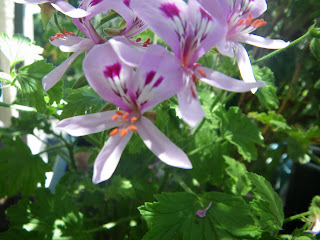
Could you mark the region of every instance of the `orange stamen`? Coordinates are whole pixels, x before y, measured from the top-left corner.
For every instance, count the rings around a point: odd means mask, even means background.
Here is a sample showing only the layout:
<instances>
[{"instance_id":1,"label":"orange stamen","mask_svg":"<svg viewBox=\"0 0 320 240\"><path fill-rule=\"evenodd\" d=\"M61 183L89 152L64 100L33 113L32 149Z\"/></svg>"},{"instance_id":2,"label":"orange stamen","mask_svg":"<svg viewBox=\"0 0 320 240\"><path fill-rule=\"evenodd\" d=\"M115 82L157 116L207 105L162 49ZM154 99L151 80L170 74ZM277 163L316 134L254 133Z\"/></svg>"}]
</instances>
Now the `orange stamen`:
<instances>
[{"instance_id":1,"label":"orange stamen","mask_svg":"<svg viewBox=\"0 0 320 240\"><path fill-rule=\"evenodd\" d=\"M66 33L65 28L61 29L63 30L63 34L66 35Z\"/></svg>"},{"instance_id":2,"label":"orange stamen","mask_svg":"<svg viewBox=\"0 0 320 240\"><path fill-rule=\"evenodd\" d=\"M256 28L258 28L262 26L264 26L268 23L262 19L257 19L250 25Z\"/></svg>"},{"instance_id":3,"label":"orange stamen","mask_svg":"<svg viewBox=\"0 0 320 240\"><path fill-rule=\"evenodd\" d=\"M137 117L133 116L135 117L132 117L130 121L132 122L130 123L135 123L137 121Z\"/></svg>"},{"instance_id":4,"label":"orange stamen","mask_svg":"<svg viewBox=\"0 0 320 240\"><path fill-rule=\"evenodd\" d=\"M120 137L124 137L127 133L128 135L128 130L126 129L122 129L120 133Z\"/></svg>"},{"instance_id":5,"label":"orange stamen","mask_svg":"<svg viewBox=\"0 0 320 240\"><path fill-rule=\"evenodd\" d=\"M127 128L132 131L137 131L137 129L138 129L136 125L131 125Z\"/></svg>"},{"instance_id":6,"label":"orange stamen","mask_svg":"<svg viewBox=\"0 0 320 240\"><path fill-rule=\"evenodd\" d=\"M197 70L200 75L204 77L206 77L206 74L202 68L198 68Z\"/></svg>"},{"instance_id":7,"label":"orange stamen","mask_svg":"<svg viewBox=\"0 0 320 240\"><path fill-rule=\"evenodd\" d=\"M129 113L127 111L123 116L122 118L124 121L127 120L127 119L129 115Z\"/></svg>"},{"instance_id":8,"label":"orange stamen","mask_svg":"<svg viewBox=\"0 0 320 240\"><path fill-rule=\"evenodd\" d=\"M195 74L192 74L192 78L193 82L196 82L197 80L197 78Z\"/></svg>"},{"instance_id":9,"label":"orange stamen","mask_svg":"<svg viewBox=\"0 0 320 240\"><path fill-rule=\"evenodd\" d=\"M119 110L114 111L119 115L122 116L123 114L123 112Z\"/></svg>"},{"instance_id":10,"label":"orange stamen","mask_svg":"<svg viewBox=\"0 0 320 240\"><path fill-rule=\"evenodd\" d=\"M141 38L137 38L136 41L136 42L140 42L141 40Z\"/></svg>"},{"instance_id":11,"label":"orange stamen","mask_svg":"<svg viewBox=\"0 0 320 240\"><path fill-rule=\"evenodd\" d=\"M113 136L116 135L119 131L119 129L117 128L113 129L109 134L109 136Z\"/></svg>"},{"instance_id":12,"label":"orange stamen","mask_svg":"<svg viewBox=\"0 0 320 240\"><path fill-rule=\"evenodd\" d=\"M113 122L114 121L119 119L119 116L117 115L113 115L112 118Z\"/></svg>"},{"instance_id":13,"label":"orange stamen","mask_svg":"<svg viewBox=\"0 0 320 240\"><path fill-rule=\"evenodd\" d=\"M241 18L238 22L238 25L242 25L244 23L245 19Z\"/></svg>"}]
</instances>

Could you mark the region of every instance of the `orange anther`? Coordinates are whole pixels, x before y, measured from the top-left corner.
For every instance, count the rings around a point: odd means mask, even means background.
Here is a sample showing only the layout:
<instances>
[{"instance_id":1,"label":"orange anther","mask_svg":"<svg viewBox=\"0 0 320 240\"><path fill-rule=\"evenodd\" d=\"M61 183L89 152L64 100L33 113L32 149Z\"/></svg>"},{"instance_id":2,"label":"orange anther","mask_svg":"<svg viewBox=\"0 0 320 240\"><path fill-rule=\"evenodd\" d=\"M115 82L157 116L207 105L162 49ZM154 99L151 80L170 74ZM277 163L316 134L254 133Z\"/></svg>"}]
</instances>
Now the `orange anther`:
<instances>
[{"instance_id":1,"label":"orange anther","mask_svg":"<svg viewBox=\"0 0 320 240\"><path fill-rule=\"evenodd\" d=\"M206 77L206 74L202 68L198 68L197 70L200 75L204 77Z\"/></svg>"},{"instance_id":2,"label":"orange anther","mask_svg":"<svg viewBox=\"0 0 320 240\"><path fill-rule=\"evenodd\" d=\"M137 129L138 129L136 125L130 125L128 128L128 129L133 131L137 131Z\"/></svg>"},{"instance_id":3,"label":"orange anther","mask_svg":"<svg viewBox=\"0 0 320 240\"><path fill-rule=\"evenodd\" d=\"M197 78L195 74L192 74L192 78L193 82L196 82L197 80Z\"/></svg>"},{"instance_id":4,"label":"orange anther","mask_svg":"<svg viewBox=\"0 0 320 240\"><path fill-rule=\"evenodd\" d=\"M114 111L119 115L122 116L123 114L123 112L119 110Z\"/></svg>"},{"instance_id":5,"label":"orange anther","mask_svg":"<svg viewBox=\"0 0 320 240\"><path fill-rule=\"evenodd\" d=\"M126 129L122 129L120 133L120 136L123 137L127 134L128 134L128 130Z\"/></svg>"},{"instance_id":6,"label":"orange anther","mask_svg":"<svg viewBox=\"0 0 320 240\"><path fill-rule=\"evenodd\" d=\"M65 28L61 29L63 30L63 34L66 35L66 33Z\"/></svg>"},{"instance_id":7,"label":"orange anther","mask_svg":"<svg viewBox=\"0 0 320 240\"><path fill-rule=\"evenodd\" d=\"M136 42L140 42L141 40L141 38L137 38L136 41Z\"/></svg>"},{"instance_id":8,"label":"orange anther","mask_svg":"<svg viewBox=\"0 0 320 240\"><path fill-rule=\"evenodd\" d=\"M119 116L117 115L113 115L112 118L113 122L114 121L119 119Z\"/></svg>"},{"instance_id":9,"label":"orange anther","mask_svg":"<svg viewBox=\"0 0 320 240\"><path fill-rule=\"evenodd\" d=\"M135 117L132 117L130 121L131 123L135 123L137 121L137 117L133 116Z\"/></svg>"},{"instance_id":10,"label":"orange anther","mask_svg":"<svg viewBox=\"0 0 320 240\"><path fill-rule=\"evenodd\" d=\"M109 136L113 136L116 135L119 131L119 129L117 128L113 129L109 134Z\"/></svg>"},{"instance_id":11,"label":"orange anther","mask_svg":"<svg viewBox=\"0 0 320 240\"><path fill-rule=\"evenodd\" d=\"M238 25L242 25L243 24L245 20L242 18L238 21Z\"/></svg>"},{"instance_id":12,"label":"orange anther","mask_svg":"<svg viewBox=\"0 0 320 240\"><path fill-rule=\"evenodd\" d=\"M123 116L122 118L124 121L127 120L127 119L129 115L129 113L127 111Z\"/></svg>"},{"instance_id":13,"label":"orange anther","mask_svg":"<svg viewBox=\"0 0 320 240\"><path fill-rule=\"evenodd\" d=\"M251 25L256 28L258 28L267 24L267 22L266 22L262 19L258 19L254 21Z\"/></svg>"}]
</instances>

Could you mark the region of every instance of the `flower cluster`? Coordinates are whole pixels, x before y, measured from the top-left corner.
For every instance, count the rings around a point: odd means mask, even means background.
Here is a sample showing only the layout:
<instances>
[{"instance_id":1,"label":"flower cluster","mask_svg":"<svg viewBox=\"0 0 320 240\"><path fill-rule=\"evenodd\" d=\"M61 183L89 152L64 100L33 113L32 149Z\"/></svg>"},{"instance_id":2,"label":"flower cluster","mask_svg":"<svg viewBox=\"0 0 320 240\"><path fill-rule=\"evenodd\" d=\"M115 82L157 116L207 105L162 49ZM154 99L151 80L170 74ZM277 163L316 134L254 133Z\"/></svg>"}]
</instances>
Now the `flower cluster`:
<instances>
[{"instance_id":1,"label":"flower cluster","mask_svg":"<svg viewBox=\"0 0 320 240\"><path fill-rule=\"evenodd\" d=\"M121 1L107 0L83 0L77 9L64 0L14 0L21 3L41 3L48 2L59 11L73 18L73 22L86 37L78 37L74 33L66 31L56 34L49 39L51 44L59 47L61 51L74 53L67 59L42 79L43 87L47 91L58 82L72 62L83 52L87 53L83 62L83 71L91 87L105 100L115 105L120 109L68 118L60 121L56 127L65 131L74 136L81 136L111 129L109 138L97 157L94 166L93 182L98 183L109 179L115 170L124 148L134 132L138 134L149 149L162 161L171 166L188 169L193 168L186 154L166 137L147 117L152 108L161 102L176 95L183 120L193 128L203 119L205 114L198 99L197 88L199 81L221 89L233 92L254 92L258 88L264 86L264 83L255 81L249 57L241 42L264 48L276 49L285 47L289 44L281 40L267 39L250 33L267 23L262 19L257 19L267 8L266 0L189 0L187 4L184 0L125 0ZM236 58L243 81L235 79L217 71L200 65L198 59L214 47L223 55ZM109 12L111 10L119 14L126 21L126 26L121 29L109 31L111 38L107 39L99 35L90 20L98 14ZM151 44L150 39L143 42L133 37L148 28L165 41L173 52L159 45Z\"/></svg>"}]
</instances>

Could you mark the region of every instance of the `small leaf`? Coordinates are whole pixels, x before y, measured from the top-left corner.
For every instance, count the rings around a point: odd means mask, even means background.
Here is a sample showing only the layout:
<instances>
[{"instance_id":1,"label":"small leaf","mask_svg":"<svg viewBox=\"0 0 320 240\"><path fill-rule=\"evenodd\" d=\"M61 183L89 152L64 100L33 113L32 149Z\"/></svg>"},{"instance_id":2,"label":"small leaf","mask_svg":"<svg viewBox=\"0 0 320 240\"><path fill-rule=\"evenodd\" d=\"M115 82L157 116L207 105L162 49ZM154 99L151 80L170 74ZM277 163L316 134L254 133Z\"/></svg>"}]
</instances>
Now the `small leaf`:
<instances>
[{"instance_id":1,"label":"small leaf","mask_svg":"<svg viewBox=\"0 0 320 240\"><path fill-rule=\"evenodd\" d=\"M52 7L51 3L47 2L44 3L39 5L41 9L41 13L40 11L42 22L45 29L55 11L55 9L56 8Z\"/></svg>"},{"instance_id":2,"label":"small leaf","mask_svg":"<svg viewBox=\"0 0 320 240\"><path fill-rule=\"evenodd\" d=\"M75 116L78 115L84 115L89 109L91 113L99 112L106 104L106 102L95 92L88 86L87 86L77 89L69 90L68 92L70 95L65 99L68 104L63 108L63 111L61 117L62 119Z\"/></svg>"},{"instance_id":3,"label":"small leaf","mask_svg":"<svg viewBox=\"0 0 320 240\"><path fill-rule=\"evenodd\" d=\"M41 81L43 77L51 71L54 67L50 64L45 63L45 61L37 61L30 65L24 66L19 69L18 73L17 78L21 86L22 93L23 97L28 101L28 106L36 108L40 113L44 113L46 109L46 103L44 99L44 92Z\"/></svg>"},{"instance_id":4,"label":"small leaf","mask_svg":"<svg viewBox=\"0 0 320 240\"><path fill-rule=\"evenodd\" d=\"M32 194L37 187L38 183L44 184L46 178L44 173L50 170L47 164L45 164L39 156L33 155L27 145L17 136L16 140L12 140L5 143L6 148L0 150L0 166L1 164L0 173L0 182L2 183L0 186L0 197L11 196L20 192L25 198Z\"/></svg>"},{"instance_id":5,"label":"small leaf","mask_svg":"<svg viewBox=\"0 0 320 240\"><path fill-rule=\"evenodd\" d=\"M256 65L254 65L253 68L254 74L257 81L264 81L266 84L266 86L259 88L255 95L256 95L259 101L262 106L269 110L276 109L279 107L279 102L278 98L276 94L277 89L275 85L274 84L275 79L274 78L273 72L267 67L260 68Z\"/></svg>"},{"instance_id":6,"label":"small leaf","mask_svg":"<svg viewBox=\"0 0 320 240\"><path fill-rule=\"evenodd\" d=\"M11 67L18 63L22 61L29 60L29 61L40 60L43 58L39 55L41 55L44 49L40 47L33 44L30 39L21 35L15 35L12 37L8 37L8 35L4 33L0 33L0 49L4 54L6 56L10 63L10 67Z\"/></svg>"},{"instance_id":7,"label":"small leaf","mask_svg":"<svg viewBox=\"0 0 320 240\"><path fill-rule=\"evenodd\" d=\"M276 231L282 229L283 219L284 221L283 205L281 200L277 194L273 189L271 185L266 179L261 176L254 173L249 173L248 175L251 181L253 187L254 199L249 203L257 213L260 218L260 222L264 230L271 231Z\"/></svg>"},{"instance_id":8,"label":"small leaf","mask_svg":"<svg viewBox=\"0 0 320 240\"><path fill-rule=\"evenodd\" d=\"M236 146L239 152L245 160L249 161L257 158L257 150L254 144L258 144L263 146L263 138L257 127L255 123L245 115L241 113L239 107L232 107L227 111L221 106L215 113L220 120L220 127L221 135L228 141Z\"/></svg>"}]
</instances>

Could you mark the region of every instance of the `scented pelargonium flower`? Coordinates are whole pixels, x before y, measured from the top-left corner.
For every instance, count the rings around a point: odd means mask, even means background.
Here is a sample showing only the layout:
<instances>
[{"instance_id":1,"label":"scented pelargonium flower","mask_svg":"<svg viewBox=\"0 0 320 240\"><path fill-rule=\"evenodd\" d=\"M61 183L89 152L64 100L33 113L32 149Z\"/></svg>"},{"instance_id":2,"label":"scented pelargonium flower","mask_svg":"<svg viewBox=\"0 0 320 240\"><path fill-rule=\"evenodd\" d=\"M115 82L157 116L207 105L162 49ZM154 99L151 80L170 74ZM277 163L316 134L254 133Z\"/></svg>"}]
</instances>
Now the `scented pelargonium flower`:
<instances>
[{"instance_id":1,"label":"scented pelargonium flower","mask_svg":"<svg viewBox=\"0 0 320 240\"><path fill-rule=\"evenodd\" d=\"M217 44L218 51L222 54L233 58L236 57L241 76L245 82L255 82L255 80L249 57L247 51L240 43L244 43L263 48L272 49L278 49L286 47L289 43L282 40L277 40L265 38L250 33L258 28L268 24L262 19L256 19L267 10L267 4L265 0L201 0L200 2L205 9L213 16L216 18L226 31L222 33L222 38Z\"/></svg>"},{"instance_id":2,"label":"scented pelargonium flower","mask_svg":"<svg viewBox=\"0 0 320 240\"><path fill-rule=\"evenodd\" d=\"M84 17L88 15L88 12L87 12L82 9L76 8L74 7L65 0L14 0L14 2L24 4L38 4L49 3L57 10L70 17L75 18L80 18Z\"/></svg>"},{"instance_id":3,"label":"scented pelargonium flower","mask_svg":"<svg viewBox=\"0 0 320 240\"><path fill-rule=\"evenodd\" d=\"M169 98L178 92L181 87L181 82L176 80L182 75L179 63L173 55L161 46L154 45L150 46L144 52L140 49L129 46L112 38L111 40L104 44L95 46L87 55L83 63L83 67L87 80L94 90L105 100L113 103L121 109L73 117L65 119L58 123L57 128L61 129L74 136L80 136L94 133L110 129L109 138L97 157L94 164L93 182L98 183L109 179L115 170L124 149L131 136L135 131L141 137L145 144L160 160L169 165L186 169L193 168L186 154L173 143L159 130L154 125L149 119L143 115L159 103Z\"/></svg>"},{"instance_id":4,"label":"scented pelargonium flower","mask_svg":"<svg viewBox=\"0 0 320 240\"><path fill-rule=\"evenodd\" d=\"M229 91L238 92L243 92L250 91L250 89L263 86L264 82L252 83L248 84L242 81L237 80L211 69L196 64L197 60L220 41L227 31L222 25L195 0L189 0L188 4L181 0L154 0L150 1L138 0L131 0L129 3L131 8L136 12L137 16L145 22L151 30L165 40L179 60L183 71L184 88L177 94L180 109L183 120L191 126L195 126L205 115L197 95L196 82L198 79L212 86Z\"/></svg>"},{"instance_id":5,"label":"scented pelargonium flower","mask_svg":"<svg viewBox=\"0 0 320 240\"><path fill-rule=\"evenodd\" d=\"M102 0L84 0L80 3L79 8L88 13L88 16L81 18L73 18L73 23L84 33L87 38L77 37L73 33L66 31L56 34L49 39L51 44L60 48L61 51L66 52L75 52L62 63L43 78L42 83L44 90L48 90L58 82L72 63L81 53L89 51L94 45L106 42L106 40L99 35L89 20L98 14L106 11L111 8L118 11L124 18L127 22L127 26L118 33L119 35L123 35L129 38L143 31L148 27L139 19L135 15L125 2L120 1Z\"/></svg>"}]
</instances>

